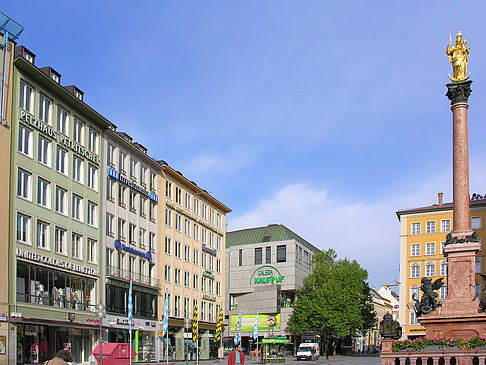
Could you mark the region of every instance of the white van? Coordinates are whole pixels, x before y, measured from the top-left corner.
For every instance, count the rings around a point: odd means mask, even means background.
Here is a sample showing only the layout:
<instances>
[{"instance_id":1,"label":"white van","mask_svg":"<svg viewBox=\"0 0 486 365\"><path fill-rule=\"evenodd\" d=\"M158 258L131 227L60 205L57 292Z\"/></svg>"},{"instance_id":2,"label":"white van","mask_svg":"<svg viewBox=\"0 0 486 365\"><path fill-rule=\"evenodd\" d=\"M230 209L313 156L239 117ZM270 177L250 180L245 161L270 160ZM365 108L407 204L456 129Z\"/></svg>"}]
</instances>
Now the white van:
<instances>
[{"instance_id":1,"label":"white van","mask_svg":"<svg viewBox=\"0 0 486 365\"><path fill-rule=\"evenodd\" d=\"M301 343L297 351L297 360L311 360L313 361L319 358L319 344L317 343Z\"/></svg>"}]
</instances>

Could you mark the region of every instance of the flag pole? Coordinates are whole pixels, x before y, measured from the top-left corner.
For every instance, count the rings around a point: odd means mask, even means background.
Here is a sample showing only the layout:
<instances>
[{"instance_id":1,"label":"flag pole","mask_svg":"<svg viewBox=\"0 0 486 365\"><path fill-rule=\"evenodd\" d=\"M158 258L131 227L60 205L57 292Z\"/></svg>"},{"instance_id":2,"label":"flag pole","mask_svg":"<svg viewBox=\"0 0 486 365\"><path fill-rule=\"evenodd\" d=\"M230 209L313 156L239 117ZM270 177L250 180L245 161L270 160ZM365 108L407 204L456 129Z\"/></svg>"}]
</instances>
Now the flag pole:
<instances>
[{"instance_id":1,"label":"flag pole","mask_svg":"<svg viewBox=\"0 0 486 365\"><path fill-rule=\"evenodd\" d=\"M196 329L197 333L196 346L196 365L199 365L199 319L198 317L196 324L197 325ZM197 299L198 305L199 308L199 298ZM197 314L199 318L199 311Z\"/></svg>"},{"instance_id":2,"label":"flag pole","mask_svg":"<svg viewBox=\"0 0 486 365\"><path fill-rule=\"evenodd\" d=\"M129 364L131 365L132 363L132 280L130 277L129 299L128 297L129 302L128 309L129 331Z\"/></svg>"},{"instance_id":3,"label":"flag pole","mask_svg":"<svg viewBox=\"0 0 486 365\"><path fill-rule=\"evenodd\" d=\"M167 317L166 321L167 321L166 340L166 345L167 361L167 365L168 365L169 361L169 352L168 354L169 346L169 342L168 319L168 314L167 312ZM168 306L168 296L166 292L166 302L167 308Z\"/></svg>"}]
</instances>

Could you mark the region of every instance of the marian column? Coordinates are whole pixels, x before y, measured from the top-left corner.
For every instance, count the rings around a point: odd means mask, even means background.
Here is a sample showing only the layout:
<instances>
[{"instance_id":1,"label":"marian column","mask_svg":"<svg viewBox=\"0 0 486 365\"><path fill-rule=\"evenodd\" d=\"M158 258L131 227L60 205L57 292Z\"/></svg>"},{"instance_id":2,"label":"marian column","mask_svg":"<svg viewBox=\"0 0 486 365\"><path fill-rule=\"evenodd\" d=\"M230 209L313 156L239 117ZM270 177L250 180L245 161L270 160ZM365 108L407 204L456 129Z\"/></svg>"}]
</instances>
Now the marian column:
<instances>
[{"instance_id":1,"label":"marian column","mask_svg":"<svg viewBox=\"0 0 486 365\"><path fill-rule=\"evenodd\" d=\"M448 274L447 278L448 296L443 302L439 312L433 312L423 316L420 321L426 328L426 338L445 337L468 338L486 333L486 314L481 312L479 299L475 299L475 267L476 253L481 249L476 235L470 228L469 201L469 166L467 121L468 99L471 92L471 82L466 75L469 52L467 41L462 39L462 35L460 31L456 37L456 43L451 47L451 41L445 50L453 67L453 76L449 76L451 83L447 84L447 96L451 102L451 109L453 116L453 231L447 235L444 253L448 260Z\"/></svg>"}]
</instances>

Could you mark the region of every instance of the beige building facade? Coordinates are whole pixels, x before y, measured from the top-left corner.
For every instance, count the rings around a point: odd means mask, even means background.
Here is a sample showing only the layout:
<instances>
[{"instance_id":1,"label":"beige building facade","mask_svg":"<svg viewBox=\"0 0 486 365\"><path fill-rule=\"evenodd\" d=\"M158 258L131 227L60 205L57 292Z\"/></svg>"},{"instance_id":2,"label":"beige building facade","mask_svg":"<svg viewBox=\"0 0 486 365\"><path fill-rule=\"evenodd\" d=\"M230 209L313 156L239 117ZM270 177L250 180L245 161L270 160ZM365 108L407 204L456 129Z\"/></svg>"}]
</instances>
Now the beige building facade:
<instances>
[{"instance_id":1,"label":"beige building facade","mask_svg":"<svg viewBox=\"0 0 486 365\"><path fill-rule=\"evenodd\" d=\"M200 359L215 358L217 353L214 338L219 310L224 310L225 286L225 262L226 216L231 210L181 173L175 170L163 161L159 161L162 167L162 172L159 179L159 191L162 192L159 198L159 228L158 271L161 284L161 296L159 302L159 319L162 321L166 296L168 300L169 359L177 360L196 359L196 351L192 341L192 335L189 327L193 317L194 309L197 304L198 312L199 341ZM166 339L160 342L160 352L166 356Z\"/></svg>"}]
</instances>

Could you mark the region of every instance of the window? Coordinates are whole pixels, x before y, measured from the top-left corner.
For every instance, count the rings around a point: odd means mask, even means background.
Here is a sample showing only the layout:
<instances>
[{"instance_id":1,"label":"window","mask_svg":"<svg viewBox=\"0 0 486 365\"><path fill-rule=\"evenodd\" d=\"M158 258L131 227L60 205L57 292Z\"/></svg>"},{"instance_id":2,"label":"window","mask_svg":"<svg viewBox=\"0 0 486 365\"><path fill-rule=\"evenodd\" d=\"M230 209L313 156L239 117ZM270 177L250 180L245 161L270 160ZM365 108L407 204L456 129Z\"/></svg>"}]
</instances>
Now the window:
<instances>
[{"instance_id":1,"label":"window","mask_svg":"<svg viewBox=\"0 0 486 365\"><path fill-rule=\"evenodd\" d=\"M181 301L181 297L177 295L175 295L174 298L174 316L177 317L181 317L181 313L182 315L180 308Z\"/></svg>"},{"instance_id":2,"label":"window","mask_svg":"<svg viewBox=\"0 0 486 365\"><path fill-rule=\"evenodd\" d=\"M31 218L27 216L20 213L18 213L17 216L17 241L26 244L30 244L30 226Z\"/></svg>"},{"instance_id":3,"label":"window","mask_svg":"<svg viewBox=\"0 0 486 365\"><path fill-rule=\"evenodd\" d=\"M72 198L72 218L77 220L82 221L82 216L83 208L82 204L83 198L73 193Z\"/></svg>"},{"instance_id":4,"label":"window","mask_svg":"<svg viewBox=\"0 0 486 365\"><path fill-rule=\"evenodd\" d=\"M199 280L198 279L198 275L194 274L193 277L193 289L198 290L198 284Z\"/></svg>"},{"instance_id":5,"label":"window","mask_svg":"<svg viewBox=\"0 0 486 365\"><path fill-rule=\"evenodd\" d=\"M221 284L220 282L216 282L216 295L220 296L221 294Z\"/></svg>"},{"instance_id":6,"label":"window","mask_svg":"<svg viewBox=\"0 0 486 365\"><path fill-rule=\"evenodd\" d=\"M475 286L475 296L476 298L480 298L481 296L481 285L480 283L476 281Z\"/></svg>"},{"instance_id":7,"label":"window","mask_svg":"<svg viewBox=\"0 0 486 365\"><path fill-rule=\"evenodd\" d=\"M184 222L184 233L185 235L190 237L191 233L190 232L190 221L187 219L185 219Z\"/></svg>"},{"instance_id":8,"label":"window","mask_svg":"<svg viewBox=\"0 0 486 365\"><path fill-rule=\"evenodd\" d=\"M49 224L45 222L41 221L37 221L37 247L45 249L49 249Z\"/></svg>"},{"instance_id":9,"label":"window","mask_svg":"<svg viewBox=\"0 0 486 365\"><path fill-rule=\"evenodd\" d=\"M132 190L130 188L129 193L129 208L131 212L136 213L136 198L137 194Z\"/></svg>"},{"instance_id":10,"label":"window","mask_svg":"<svg viewBox=\"0 0 486 365\"><path fill-rule=\"evenodd\" d=\"M169 208L165 208L165 224L166 226L171 227L171 224L172 212Z\"/></svg>"},{"instance_id":11,"label":"window","mask_svg":"<svg viewBox=\"0 0 486 365\"><path fill-rule=\"evenodd\" d=\"M129 237L128 235L129 242L130 244L135 245L136 243L135 239L136 235L136 226L133 224L129 224Z\"/></svg>"},{"instance_id":12,"label":"window","mask_svg":"<svg viewBox=\"0 0 486 365\"><path fill-rule=\"evenodd\" d=\"M124 186L120 185L118 185L118 203L120 207L125 208L126 208L126 189Z\"/></svg>"},{"instance_id":13,"label":"window","mask_svg":"<svg viewBox=\"0 0 486 365\"><path fill-rule=\"evenodd\" d=\"M32 177L30 173L26 171L19 168L18 170L17 191L17 195L30 201L32 201L31 176Z\"/></svg>"},{"instance_id":14,"label":"window","mask_svg":"<svg viewBox=\"0 0 486 365\"><path fill-rule=\"evenodd\" d=\"M181 258L181 242L175 241L174 248L174 256L178 258Z\"/></svg>"},{"instance_id":15,"label":"window","mask_svg":"<svg viewBox=\"0 0 486 365\"><path fill-rule=\"evenodd\" d=\"M43 95L41 93L39 96L39 119L43 121L48 124L51 124L50 119L50 113L52 102Z\"/></svg>"},{"instance_id":16,"label":"window","mask_svg":"<svg viewBox=\"0 0 486 365\"><path fill-rule=\"evenodd\" d=\"M83 161L79 158L75 156L73 156L73 175L72 173L73 179L82 184L83 182Z\"/></svg>"},{"instance_id":17,"label":"window","mask_svg":"<svg viewBox=\"0 0 486 365\"><path fill-rule=\"evenodd\" d=\"M216 249L219 251L221 251L222 245L222 237L218 235L216 237Z\"/></svg>"},{"instance_id":18,"label":"window","mask_svg":"<svg viewBox=\"0 0 486 365\"><path fill-rule=\"evenodd\" d=\"M46 208L50 209L50 183L44 179L38 178L37 193L37 204Z\"/></svg>"},{"instance_id":19,"label":"window","mask_svg":"<svg viewBox=\"0 0 486 365\"><path fill-rule=\"evenodd\" d=\"M175 189L175 202L179 204L182 204L182 192L181 188L180 188L176 186Z\"/></svg>"},{"instance_id":20,"label":"window","mask_svg":"<svg viewBox=\"0 0 486 365\"><path fill-rule=\"evenodd\" d=\"M197 249L194 249L193 252L193 263L194 265L198 265L199 263L199 253Z\"/></svg>"},{"instance_id":21,"label":"window","mask_svg":"<svg viewBox=\"0 0 486 365\"><path fill-rule=\"evenodd\" d=\"M216 269L217 273L221 273L221 261L222 260L218 259L216 261Z\"/></svg>"},{"instance_id":22,"label":"window","mask_svg":"<svg viewBox=\"0 0 486 365\"><path fill-rule=\"evenodd\" d=\"M209 244L210 248L214 248L214 234L213 232L209 232Z\"/></svg>"},{"instance_id":23,"label":"window","mask_svg":"<svg viewBox=\"0 0 486 365\"><path fill-rule=\"evenodd\" d=\"M303 263L304 266L307 267L308 267L310 262L309 261L309 256L308 252L304 250Z\"/></svg>"},{"instance_id":24,"label":"window","mask_svg":"<svg viewBox=\"0 0 486 365\"><path fill-rule=\"evenodd\" d=\"M87 206L87 224L96 227L97 225L97 204L93 203L95 202L88 201Z\"/></svg>"},{"instance_id":25,"label":"window","mask_svg":"<svg viewBox=\"0 0 486 365\"><path fill-rule=\"evenodd\" d=\"M193 204L194 208L194 214L198 216L199 214L199 200L194 198Z\"/></svg>"},{"instance_id":26,"label":"window","mask_svg":"<svg viewBox=\"0 0 486 365\"><path fill-rule=\"evenodd\" d=\"M171 239L167 237L165 237L164 248L164 252L169 255L171 254Z\"/></svg>"},{"instance_id":27,"label":"window","mask_svg":"<svg viewBox=\"0 0 486 365\"><path fill-rule=\"evenodd\" d=\"M440 242L440 254L443 254L444 252L445 242Z\"/></svg>"},{"instance_id":28,"label":"window","mask_svg":"<svg viewBox=\"0 0 486 365\"><path fill-rule=\"evenodd\" d=\"M450 219L443 219L445 220L441 220L441 232L450 232L450 226L451 222Z\"/></svg>"},{"instance_id":29,"label":"window","mask_svg":"<svg viewBox=\"0 0 486 365\"><path fill-rule=\"evenodd\" d=\"M216 218L217 216L216 223L217 227L221 229L222 227L222 217L218 212L217 214Z\"/></svg>"},{"instance_id":30,"label":"window","mask_svg":"<svg viewBox=\"0 0 486 365\"><path fill-rule=\"evenodd\" d=\"M420 228L421 230L420 223L421 222L414 222L416 223L411 223L411 235L416 235L420 234Z\"/></svg>"},{"instance_id":31,"label":"window","mask_svg":"<svg viewBox=\"0 0 486 365\"><path fill-rule=\"evenodd\" d=\"M214 257L210 255L208 255L209 269L209 270L213 271L214 269Z\"/></svg>"},{"instance_id":32,"label":"window","mask_svg":"<svg viewBox=\"0 0 486 365\"><path fill-rule=\"evenodd\" d=\"M119 239L124 242L125 242L126 232L125 230L126 224L125 220L119 218L118 221L118 239Z\"/></svg>"},{"instance_id":33,"label":"window","mask_svg":"<svg viewBox=\"0 0 486 365\"><path fill-rule=\"evenodd\" d=\"M204 228L202 228L201 231L201 243L206 244L207 242L207 230Z\"/></svg>"},{"instance_id":34,"label":"window","mask_svg":"<svg viewBox=\"0 0 486 365\"><path fill-rule=\"evenodd\" d=\"M170 181L166 181L166 197L171 200L172 200L172 185Z\"/></svg>"},{"instance_id":35,"label":"window","mask_svg":"<svg viewBox=\"0 0 486 365\"><path fill-rule=\"evenodd\" d=\"M55 231L55 251L56 253L66 255L67 251L66 246L66 241L67 231L64 229L56 226Z\"/></svg>"},{"instance_id":36,"label":"window","mask_svg":"<svg viewBox=\"0 0 486 365\"><path fill-rule=\"evenodd\" d=\"M144 187L146 187L146 171L147 171L146 167L142 166L140 166L140 177L139 175L140 184Z\"/></svg>"},{"instance_id":37,"label":"window","mask_svg":"<svg viewBox=\"0 0 486 365\"><path fill-rule=\"evenodd\" d=\"M156 222L156 205L154 203L150 202L149 205L149 220L154 223Z\"/></svg>"},{"instance_id":38,"label":"window","mask_svg":"<svg viewBox=\"0 0 486 365\"><path fill-rule=\"evenodd\" d=\"M146 247L145 240L146 234L146 230L141 228L139 228L139 247L144 249Z\"/></svg>"},{"instance_id":39,"label":"window","mask_svg":"<svg viewBox=\"0 0 486 365\"><path fill-rule=\"evenodd\" d=\"M202 211L201 215L204 220L208 219L207 218L207 207L203 202L201 209L201 213Z\"/></svg>"},{"instance_id":40,"label":"window","mask_svg":"<svg viewBox=\"0 0 486 365\"><path fill-rule=\"evenodd\" d=\"M420 300L420 287L413 285L410 289L410 300L408 301L412 302L416 300Z\"/></svg>"},{"instance_id":41,"label":"window","mask_svg":"<svg viewBox=\"0 0 486 365\"><path fill-rule=\"evenodd\" d=\"M242 266L242 249L239 249L238 256L239 267L240 266Z\"/></svg>"},{"instance_id":42,"label":"window","mask_svg":"<svg viewBox=\"0 0 486 365\"><path fill-rule=\"evenodd\" d=\"M149 248L148 246L150 252L155 252L155 244L156 240L155 233L149 232L149 244L148 242Z\"/></svg>"},{"instance_id":43,"label":"window","mask_svg":"<svg viewBox=\"0 0 486 365\"><path fill-rule=\"evenodd\" d=\"M115 147L109 144L107 146L107 165L114 168L115 166Z\"/></svg>"},{"instance_id":44,"label":"window","mask_svg":"<svg viewBox=\"0 0 486 365\"><path fill-rule=\"evenodd\" d=\"M185 193L185 209L187 210L191 210L191 195L189 193Z\"/></svg>"},{"instance_id":45,"label":"window","mask_svg":"<svg viewBox=\"0 0 486 365\"><path fill-rule=\"evenodd\" d=\"M414 310L410 310L409 314L410 316L410 325L417 325L419 324L417 318L416 314Z\"/></svg>"},{"instance_id":46,"label":"window","mask_svg":"<svg viewBox=\"0 0 486 365\"><path fill-rule=\"evenodd\" d=\"M19 103L19 107L27 111L32 112L33 100L33 88L28 85L24 82L20 80L20 88Z\"/></svg>"},{"instance_id":47,"label":"window","mask_svg":"<svg viewBox=\"0 0 486 365\"><path fill-rule=\"evenodd\" d=\"M262 248L260 247L254 249L254 264L257 265L262 264Z\"/></svg>"},{"instance_id":48,"label":"window","mask_svg":"<svg viewBox=\"0 0 486 365\"><path fill-rule=\"evenodd\" d=\"M207 292L207 279L206 277L202 277L201 280L201 289L203 292Z\"/></svg>"},{"instance_id":49,"label":"window","mask_svg":"<svg viewBox=\"0 0 486 365\"><path fill-rule=\"evenodd\" d=\"M51 153L50 152L50 141L40 136L39 135L38 146L38 161L43 164L49 166L50 166Z\"/></svg>"},{"instance_id":50,"label":"window","mask_svg":"<svg viewBox=\"0 0 486 365\"><path fill-rule=\"evenodd\" d=\"M440 276L447 276L447 272L448 266L446 262L442 262L440 265Z\"/></svg>"},{"instance_id":51,"label":"window","mask_svg":"<svg viewBox=\"0 0 486 365\"><path fill-rule=\"evenodd\" d=\"M61 173L67 175L68 168L67 163L67 158L68 154L67 151L62 148L58 146L57 145L56 156L56 171L60 172Z\"/></svg>"},{"instance_id":52,"label":"window","mask_svg":"<svg viewBox=\"0 0 486 365\"><path fill-rule=\"evenodd\" d=\"M56 212L66 215L67 215L67 190L63 189L62 187L56 186L55 207Z\"/></svg>"},{"instance_id":53,"label":"window","mask_svg":"<svg viewBox=\"0 0 486 365\"><path fill-rule=\"evenodd\" d=\"M106 189L106 199L109 201L114 203L115 201L115 181L114 181L109 178L107 178Z\"/></svg>"},{"instance_id":54,"label":"window","mask_svg":"<svg viewBox=\"0 0 486 365\"><path fill-rule=\"evenodd\" d=\"M416 264L415 264L411 266L411 278L419 278L420 276L420 266Z\"/></svg>"},{"instance_id":55,"label":"window","mask_svg":"<svg viewBox=\"0 0 486 365\"><path fill-rule=\"evenodd\" d=\"M286 246L284 245L280 245L282 246L277 246L277 262L286 262Z\"/></svg>"},{"instance_id":56,"label":"window","mask_svg":"<svg viewBox=\"0 0 486 365\"><path fill-rule=\"evenodd\" d=\"M87 183L88 187L92 189L97 191L98 187L97 180L98 182L98 169L90 164L88 164L88 174Z\"/></svg>"},{"instance_id":57,"label":"window","mask_svg":"<svg viewBox=\"0 0 486 365\"><path fill-rule=\"evenodd\" d=\"M189 288L190 286L190 273L186 271L184 273L184 287Z\"/></svg>"},{"instance_id":58,"label":"window","mask_svg":"<svg viewBox=\"0 0 486 365\"><path fill-rule=\"evenodd\" d=\"M19 125L18 146L18 151L30 157L32 157L32 153L33 149L32 144L33 143L32 138L32 131L29 129L20 124Z\"/></svg>"},{"instance_id":59,"label":"window","mask_svg":"<svg viewBox=\"0 0 486 365\"><path fill-rule=\"evenodd\" d=\"M156 175L151 172L150 172L149 176L150 182L149 180L150 187L149 185L150 190L155 192L156 190Z\"/></svg>"},{"instance_id":60,"label":"window","mask_svg":"<svg viewBox=\"0 0 486 365\"><path fill-rule=\"evenodd\" d=\"M184 248L184 259L186 262L190 262L190 254L191 250L190 246L185 245Z\"/></svg>"},{"instance_id":61,"label":"window","mask_svg":"<svg viewBox=\"0 0 486 365\"><path fill-rule=\"evenodd\" d=\"M90 128L89 130L88 143L88 148L91 152L98 153L98 133L94 130Z\"/></svg>"},{"instance_id":62,"label":"window","mask_svg":"<svg viewBox=\"0 0 486 365\"><path fill-rule=\"evenodd\" d=\"M80 144L83 144L83 131L84 123L79 120L75 118L74 117L73 128L73 140L76 142Z\"/></svg>"},{"instance_id":63,"label":"window","mask_svg":"<svg viewBox=\"0 0 486 365\"><path fill-rule=\"evenodd\" d=\"M214 224L215 222L215 212L214 210L210 208L209 211L209 220L211 224Z\"/></svg>"},{"instance_id":64,"label":"window","mask_svg":"<svg viewBox=\"0 0 486 365\"><path fill-rule=\"evenodd\" d=\"M111 236L109 237L114 237L114 216L108 213L106 215L106 235Z\"/></svg>"},{"instance_id":65,"label":"window","mask_svg":"<svg viewBox=\"0 0 486 365\"><path fill-rule=\"evenodd\" d=\"M57 121L57 130L61 133L67 135L67 133L68 125L67 127L69 114L66 110L65 111L62 107L58 106Z\"/></svg>"},{"instance_id":66,"label":"window","mask_svg":"<svg viewBox=\"0 0 486 365\"><path fill-rule=\"evenodd\" d=\"M416 243L418 244L412 244L411 247L410 256L420 256L420 244Z\"/></svg>"},{"instance_id":67,"label":"window","mask_svg":"<svg viewBox=\"0 0 486 365\"><path fill-rule=\"evenodd\" d=\"M436 253L435 247L435 243L426 243L426 255L435 255Z\"/></svg>"},{"instance_id":68,"label":"window","mask_svg":"<svg viewBox=\"0 0 486 365\"><path fill-rule=\"evenodd\" d=\"M191 314L190 311L190 299L186 297L184 299L184 318L185 318L189 319Z\"/></svg>"},{"instance_id":69,"label":"window","mask_svg":"<svg viewBox=\"0 0 486 365\"><path fill-rule=\"evenodd\" d=\"M269 246L270 247L266 247L266 263L271 263L271 247Z\"/></svg>"},{"instance_id":70,"label":"window","mask_svg":"<svg viewBox=\"0 0 486 365\"><path fill-rule=\"evenodd\" d=\"M180 285L181 283L181 270L177 268L175 268L174 271L174 282L176 285Z\"/></svg>"},{"instance_id":71,"label":"window","mask_svg":"<svg viewBox=\"0 0 486 365\"><path fill-rule=\"evenodd\" d=\"M206 257L207 259L207 254L205 252L201 252L201 266L204 268L208 267L207 266L207 262Z\"/></svg>"},{"instance_id":72,"label":"window","mask_svg":"<svg viewBox=\"0 0 486 365\"><path fill-rule=\"evenodd\" d=\"M122 174L126 175L126 161L127 155L120 151L119 154L119 170Z\"/></svg>"},{"instance_id":73,"label":"window","mask_svg":"<svg viewBox=\"0 0 486 365\"><path fill-rule=\"evenodd\" d=\"M435 264L431 263L427 263L425 269L425 276L430 277L436 276L435 275Z\"/></svg>"},{"instance_id":74,"label":"window","mask_svg":"<svg viewBox=\"0 0 486 365\"><path fill-rule=\"evenodd\" d=\"M180 232L182 231L182 219L180 215L176 213L175 216L175 229Z\"/></svg>"},{"instance_id":75,"label":"window","mask_svg":"<svg viewBox=\"0 0 486 365\"><path fill-rule=\"evenodd\" d=\"M446 299L448 295L448 287L445 285L441 287L439 291L439 298L442 299Z\"/></svg>"},{"instance_id":76,"label":"window","mask_svg":"<svg viewBox=\"0 0 486 365\"><path fill-rule=\"evenodd\" d=\"M480 216L478 217L471 217L471 229L480 229L482 226L481 222L481 218Z\"/></svg>"},{"instance_id":77,"label":"window","mask_svg":"<svg viewBox=\"0 0 486 365\"><path fill-rule=\"evenodd\" d=\"M137 162L132 157L130 160L130 168L129 172L131 180L132 179L136 179L136 168Z\"/></svg>"},{"instance_id":78,"label":"window","mask_svg":"<svg viewBox=\"0 0 486 365\"><path fill-rule=\"evenodd\" d=\"M195 240L199 240L199 226L196 224L194 224L193 227L193 237Z\"/></svg>"},{"instance_id":79,"label":"window","mask_svg":"<svg viewBox=\"0 0 486 365\"><path fill-rule=\"evenodd\" d=\"M82 236L78 234L74 233L72 233L72 243L71 241L72 247L72 257L78 259L82 260Z\"/></svg>"},{"instance_id":80,"label":"window","mask_svg":"<svg viewBox=\"0 0 486 365\"><path fill-rule=\"evenodd\" d=\"M141 196L140 195L139 202L139 209L140 215L142 218L146 218L146 213L147 199L146 199Z\"/></svg>"},{"instance_id":81,"label":"window","mask_svg":"<svg viewBox=\"0 0 486 365\"><path fill-rule=\"evenodd\" d=\"M88 238L87 241L87 258L88 262L95 263L96 263L96 241Z\"/></svg>"},{"instance_id":82,"label":"window","mask_svg":"<svg viewBox=\"0 0 486 365\"><path fill-rule=\"evenodd\" d=\"M214 294L214 280L208 278L208 290L210 294Z\"/></svg>"},{"instance_id":83,"label":"window","mask_svg":"<svg viewBox=\"0 0 486 365\"><path fill-rule=\"evenodd\" d=\"M435 233L436 229L435 231L436 222L434 221L427 221L426 224L426 233L430 234L431 233Z\"/></svg>"},{"instance_id":84,"label":"window","mask_svg":"<svg viewBox=\"0 0 486 365\"><path fill-rule=\"evenodd\" d=\"M171 283L171 269L169 265L165 265L164 270L164 276L165 282Z\"/></svg>"},{"instance_id":85,"label":"window","mask_svg":"<svg viewBox=\"0 0 486 365\"><path fill-rule=\"evenodd\" d=\"M475 265L475 273L482 273L482 265L481 258L476 258Z\"/></svg>"}]
</instances>

